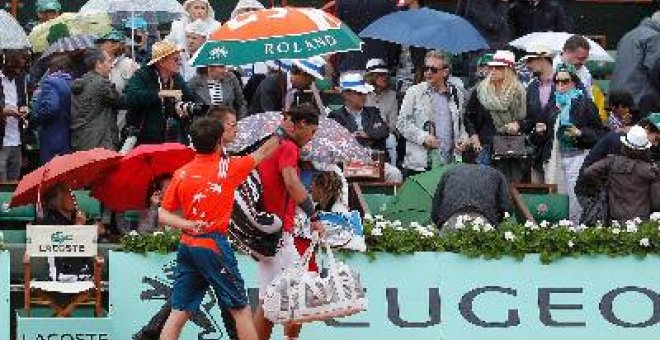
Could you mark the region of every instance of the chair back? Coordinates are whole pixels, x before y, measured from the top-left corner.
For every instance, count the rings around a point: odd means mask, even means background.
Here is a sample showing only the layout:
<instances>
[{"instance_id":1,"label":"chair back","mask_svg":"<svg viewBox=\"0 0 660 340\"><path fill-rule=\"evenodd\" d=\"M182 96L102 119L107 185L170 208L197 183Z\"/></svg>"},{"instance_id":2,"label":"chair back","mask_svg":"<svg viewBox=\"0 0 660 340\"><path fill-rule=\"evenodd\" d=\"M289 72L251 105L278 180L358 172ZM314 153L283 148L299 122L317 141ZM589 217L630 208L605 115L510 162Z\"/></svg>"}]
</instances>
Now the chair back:
<instances>
[{"instance_id":1,"label":"chair back","mask_svg":"<svg viewBox=\"0 0 660 340\"><path fill-rule=\"evenodd\" d=\"M26 236L26 256L31 257L95 257L98 251L97 238L97 227L94 225L28 225Z\"/></svg>"}]
</instances>

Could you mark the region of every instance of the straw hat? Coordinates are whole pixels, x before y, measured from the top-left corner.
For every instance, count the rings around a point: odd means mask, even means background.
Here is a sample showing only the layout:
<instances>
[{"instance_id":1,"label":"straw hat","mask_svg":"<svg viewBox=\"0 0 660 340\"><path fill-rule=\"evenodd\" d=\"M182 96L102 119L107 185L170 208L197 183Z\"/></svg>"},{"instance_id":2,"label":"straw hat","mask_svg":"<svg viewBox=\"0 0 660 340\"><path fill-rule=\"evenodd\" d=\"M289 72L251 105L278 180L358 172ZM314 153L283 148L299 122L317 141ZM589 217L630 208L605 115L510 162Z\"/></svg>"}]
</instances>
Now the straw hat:
<instances>
[{"instance_id":1,"label":"straw hat","mask_svg":"<svg viewBox=\"0 0 660 340\"><path fill-rule=\"evenodd\" d=\"M366 83L361 73L343 73L340 78L340 87L342 91L354 91L362 94L366 94L370 93L374 91L374 87L371 85Z\"/></svg>"},{"instance_id":2,"label":"straw hat","mask_svg":"<svg viewBox=\"0 0 660 340\"><path fill-rule=\"evenodd\" d=\"M645 129L639 126L635 125L630 129L626 135L620 137L621 142L627 147L631 149L638 150L643 150L648 149L652 146L648 139L647 134Z\"/></svg>"},{"instance_id":3,"label":"straw hat","mask_svg":"<svg viewBox=\"0 0 660 340\"><path fill-rule=\"evenodd\" d=\"M183 51L183 49L179 48L176 44L167 40L163 40L158 42L154 43L152 50L152 54L151 59L147 65L152 65L164 58L175 53L179 53Z\"/></svg>"},{"instance_id":4,"label":"straw hat","mask_svg":"<svg viewBox=\"0 0 660 340\"><path fill-rule=\"evenodd\" d=\"M488 62L487 66L503 66L513 68L515 67L515 56L512 51L502 50L498 50L493 56L492 61Z\"/></svg>"}]
</instances>

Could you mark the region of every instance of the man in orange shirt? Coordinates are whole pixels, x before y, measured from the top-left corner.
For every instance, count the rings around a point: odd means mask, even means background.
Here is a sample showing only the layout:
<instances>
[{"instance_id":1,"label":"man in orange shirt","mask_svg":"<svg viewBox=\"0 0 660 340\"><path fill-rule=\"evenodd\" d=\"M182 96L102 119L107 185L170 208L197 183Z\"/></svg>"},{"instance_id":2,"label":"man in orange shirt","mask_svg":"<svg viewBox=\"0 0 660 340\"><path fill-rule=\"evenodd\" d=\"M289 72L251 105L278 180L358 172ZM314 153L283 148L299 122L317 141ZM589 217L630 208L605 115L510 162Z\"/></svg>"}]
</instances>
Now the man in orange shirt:
<instances>
[{"instance_id":1,"label":"man in orange shirt","mask_svg":"<svg viewBox=\"0 0 660 340\"><path fill-rule=\"evenodd\" d=\"M239 272L233 252L225 236L233 207L234 193L237 186L246 179L251 170L279 146L279 138L273 137L252 154L244 157L227 157L222 151L223 124L219 120L211 118L203 118L194 122L190 130L190 136L197 153L195 159L175 172L171 182L164 196L159 213L159 222L183 230L177 256L177 269L172 298L172 311L161 333L161 340L178 339L182 329L192 313L197 311L209 285L214 289L219 303L223 308L227 308L235 320L239 339L257 340L257 335L253 324L242 277ZM182 211L182 218L173 212Z\"/></svg>"}]
</instances>

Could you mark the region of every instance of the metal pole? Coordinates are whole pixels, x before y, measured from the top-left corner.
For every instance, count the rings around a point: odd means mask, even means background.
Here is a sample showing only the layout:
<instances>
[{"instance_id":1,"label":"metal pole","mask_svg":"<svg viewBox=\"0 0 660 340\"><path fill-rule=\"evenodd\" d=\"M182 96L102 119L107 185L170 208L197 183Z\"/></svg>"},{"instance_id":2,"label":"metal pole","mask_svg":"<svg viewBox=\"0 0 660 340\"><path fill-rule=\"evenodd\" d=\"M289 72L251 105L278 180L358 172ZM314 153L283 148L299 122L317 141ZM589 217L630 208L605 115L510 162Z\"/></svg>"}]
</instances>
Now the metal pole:
<instances>
[{"instance_id":1,"label":"metal pole","mask_svg":"<svg viewBox=\"0 0 660 340\"><path fill-rule=\"evenodd\" d=\"M131 37L132 41L131 48L131 54L133 61L136 61L135 50L136 41L135 40L135 12L133 9L131 12Z\"/></svg>"}]
</instances>

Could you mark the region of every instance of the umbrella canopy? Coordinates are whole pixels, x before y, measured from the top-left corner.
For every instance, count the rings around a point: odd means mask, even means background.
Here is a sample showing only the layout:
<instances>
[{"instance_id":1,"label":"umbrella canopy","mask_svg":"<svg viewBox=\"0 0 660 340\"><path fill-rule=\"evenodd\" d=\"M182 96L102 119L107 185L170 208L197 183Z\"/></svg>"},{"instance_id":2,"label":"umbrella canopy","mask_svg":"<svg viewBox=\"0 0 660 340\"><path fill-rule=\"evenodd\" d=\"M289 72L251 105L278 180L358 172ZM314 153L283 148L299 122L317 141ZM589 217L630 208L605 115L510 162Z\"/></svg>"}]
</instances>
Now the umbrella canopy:
<instances>
[{"instance_id":1,"label":"umbrella canopy","mask_svg":"<svg viewBox=\"0 0 660 340\"><path fill-rule=\"evenodd\" d=\"M319 126L316 133L311 141L302 149L303 159L322 162L323 163L335 163L352 160L371 160L371 150L360 145L352 134L348 130L332 119L320 117ZM228 146L228 150L235 152L239 152L257 143L268 136L274 133L277 128L281 123L283 118L279 112L268 112L259 114L252 115L238 121L237 131L238 130L236 141Z\"/></svg>"},{"instance_id":2,"label":"umbrella canopy","mask_svg":"<svg viewBox=\"0 0 660 340\"><path fill-rule=\"evenodd\" d=\"M555 54L562 52L565 41L575 34L563 32L534 32L526 35L510 42L509 45L525 50L531 46L538 46L540 43L546 46ZM600 45L591 39L584 37L588 40L590 47L589 60L598 61L614 62L614 60L610 54Z\"/></svg>"},{"instance_id":3,"label":"umbrella canopy","mask_svg":"<svg viewBox=\"0 0 660 340\"><path fill-rule=\"evenodd\" d=\"M193 66L203 66L215 64L238 66L258 62L280 59L301 59L349 50L360 50L362 42L349 28L338 19L318 9L308 8L287 8L264 9L239 15L227 22L210 35L209 40L200 48L191 61Z\"/></svg>"},{"instance_id":4,"label":"umbrella canopy","mask_svg":"<svg viewBox=\"0 0 660 340\"><path fill-rule=\"evenodd\" d=\"M422 224L427 225L432 223L431 219L432 201L437 187L443 174L454 167L458 164L451 164L449 165L437 167L421 174L409 177L404 183L400 190L384 212L382 212L383 216L392 220L400 220L404 225L414 221Z\"/></svg>"},{"instance_id":5,"label":"umbrella canopy","mask_svg":"<svg viewBox=\"0 0 660 340\"><path fill-rule=\"evenodd\" d=\"M54 43L50 45L46 51L42 54L41 58L46 58L50 56L55 53L67 52L86 49L95 46L95 41L97 37L93 35L73 35L75 36L65 37L58 40Z\"/></svg>"},{"instance_id":6,"label":"umbrella canopy","mask_svg":"<svg viewBox=\"0 0 660 340\"><path fill-rule=\"evenodd\" d=\"M425 7L420 9L395 12L382 17L369 25L359 35L360 37L378 39L405 45L434 49L438 49L455 54L489 48L488 44L478 31L465 19L456 15L430 9Z\"/></svg>"},{"instance_id":7,"label":"umbrella canopy","mask_svg":"<svg viewBox=\"0 0 660 340\"><path fill-rule=\"evenodd\" d=\"M80 8L79 14L93 14L106 13L110 15L115 22L120 22L125 19L129 19L138 16L143 18L147 21L153 23L163 23L172 21L181 17L185 12L183 6L175 0L142 0L138 1L134 0L90 0Z\"/></svg>"},{"instance_id":8,"label":"umbrella canopy","mask_svg":"<svg viewBox=\"0 0 660 340\"><path fill-rule=\"evenodd\" d=\"M16 19L6 11L0 9L0 49L21 49L31 47L26 34L26 33Z\"/></svg>"},{"instance_id":9,"label":"umbrella canopy","mask_svg":"<svg viewBox=\"0 0 660 340\"><path fill-rule=\"evenodd\" d=\"M28 39L32 45L33 51L39 53L44 52L50 44L48 37L53 35L52 29L57 29L64 30L58 38L75 35L90 35L103 36L112 30L110 17L106 14L102 13L91 15L83 15L75 13L64 13L56 18L35 26L28 36Z\"/></svg>"},{"instance_id":10,"label":"umbrella canopy","mask_svg":"<svg viewBox=\"0 0 660 340\"><path fill-rule=\"evenodd\" d=\"M19 206L40 201L40 195L48 190L57 184L62 183L67 185L72 189L77 189L90 184L94 181L103 176L106 170L118 163L122 156L119 153L109 150L101 148L96 148L88 151L81 151L70 154L57 156L47 163L22 178L12 196L10 204L11 207Z\"/></svg>"},{"instance_id":11,"label":"umbrella canopy","mask_svg":"<svg viewBox=\"0 0 660 340\"><path fill-rule=\"evenodd\" d=\"M150 186L155 178L165 174L170 174L193 159L196 154L193 150L179 143L164 143L166 144L141 145L132 150L122 158L118 166L108 175L94 184L92 190L92 195L114 211L120 212L128 210L136 210L146 208L147 201L146 196Z\"/></svg>"}]
</instances>

